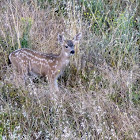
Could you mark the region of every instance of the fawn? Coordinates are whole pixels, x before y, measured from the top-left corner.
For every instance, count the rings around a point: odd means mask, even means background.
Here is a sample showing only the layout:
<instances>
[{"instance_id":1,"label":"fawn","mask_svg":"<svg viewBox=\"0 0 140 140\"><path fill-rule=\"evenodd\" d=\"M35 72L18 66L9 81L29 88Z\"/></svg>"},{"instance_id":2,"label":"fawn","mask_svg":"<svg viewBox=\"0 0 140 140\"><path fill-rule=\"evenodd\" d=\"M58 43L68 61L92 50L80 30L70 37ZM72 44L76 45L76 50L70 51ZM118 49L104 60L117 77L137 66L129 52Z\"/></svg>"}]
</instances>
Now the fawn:
<instances>
[{"instance_id":1,"label":"fawn","mask_svg":"<svg viewBox=\"0 0 140 140\"><path fill-rule=\"evenodd\" d=\"M79 33L72 39L74 40L65 40L64 36L62 35L58 35L58 41L62 47L61 53L59 55L49 54L42 53L38 52L25 48L20 49L16 50L9 55L9 58L13 67L14 67L19 74L23 78L28 75L31 74L33 74L41 76L47 78L48 81L50 85L51 90L59 91L58 85L57 82L58 77L62 74L66 66L69 64L70 56L75 53L74 46L77 41L79 41L82 35L83 34Z\"/></svg>"}]
</instances>

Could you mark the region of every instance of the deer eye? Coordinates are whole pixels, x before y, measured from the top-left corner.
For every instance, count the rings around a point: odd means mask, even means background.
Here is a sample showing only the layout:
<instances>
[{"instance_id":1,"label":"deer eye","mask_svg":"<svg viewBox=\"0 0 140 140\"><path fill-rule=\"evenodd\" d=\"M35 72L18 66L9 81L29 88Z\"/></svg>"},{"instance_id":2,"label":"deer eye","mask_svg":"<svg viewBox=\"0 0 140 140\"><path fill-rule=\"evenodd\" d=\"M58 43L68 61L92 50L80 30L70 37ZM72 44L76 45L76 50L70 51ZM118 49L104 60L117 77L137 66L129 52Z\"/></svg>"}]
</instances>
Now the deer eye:
<instances>
[{"instance_id":1,"label":"deer eye","mask_svg":"<svg viewBox=\"0 0 140 140\"><path fill-rule=\"evenodd\" d=\"M67 44L65 47L66 48L68 48Z\"/></svg>"}]
</instances>

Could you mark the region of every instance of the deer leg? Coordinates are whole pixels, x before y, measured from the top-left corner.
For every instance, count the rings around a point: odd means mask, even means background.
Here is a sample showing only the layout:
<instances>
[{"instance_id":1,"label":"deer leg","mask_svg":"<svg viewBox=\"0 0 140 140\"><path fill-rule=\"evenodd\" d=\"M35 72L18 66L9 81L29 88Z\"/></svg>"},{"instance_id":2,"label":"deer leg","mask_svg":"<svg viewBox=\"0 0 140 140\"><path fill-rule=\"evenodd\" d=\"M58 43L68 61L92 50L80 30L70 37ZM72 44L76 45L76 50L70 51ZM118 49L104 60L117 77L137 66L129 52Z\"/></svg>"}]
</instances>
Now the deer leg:
<instances>
[{"instance_id":1,"label":"deer leg","mask_svg":"<svg viewBox=\"0 0 140 140\"><path fill-rule=\"evenodd\" d=\"M55 91L59 91L57 80L58 79L54 79L54 83Z\"/></svg>"},{"instance_id":2,"label":"deer leg","mask_svg":"<svg viewBox=\"0 0 140 140\"><path fill-rule=\"evenodd\" d=\"M26 85L26 81L28 73L26 65L20 64L20 66L19 64L17 68L18 76L18 81L22 84Z\"/></svg>"},{"instance_id":3,"label":"deer leg","mask_svg":"<svg viewBox=\"0 0 140 140\"><path fill-rule=\"evenodd\" d=\"M56 78L51 78L53 79L48 79L49 84L50 88L51 91L54 92L58 92L59 90L57 80Z\"/></svg>"}]
</instances>

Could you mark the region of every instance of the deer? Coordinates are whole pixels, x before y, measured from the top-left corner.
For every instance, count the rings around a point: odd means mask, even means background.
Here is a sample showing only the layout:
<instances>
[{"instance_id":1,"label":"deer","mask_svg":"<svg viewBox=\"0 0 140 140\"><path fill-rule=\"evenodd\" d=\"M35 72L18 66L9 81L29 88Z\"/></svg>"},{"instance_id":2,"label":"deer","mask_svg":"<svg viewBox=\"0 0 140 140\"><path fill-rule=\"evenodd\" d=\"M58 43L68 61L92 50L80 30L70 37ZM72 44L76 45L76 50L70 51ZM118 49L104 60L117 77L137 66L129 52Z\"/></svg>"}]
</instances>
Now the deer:
<instances>
[{"instance_id":1,"label":"deer","mask_svg":"<svg viewBox=\"0 0 140 140\"><path fill-rule=\"evenodd\" d=\"M52 91L59 91L57 80L59 76L63 73L65 69L68 65L70 61L70 56L75 54L75 45L81 38L82 34L80 33L79 33L71 40L66 40L63 34L58 34L58 41L62 48L60 54L56 55L57 54L50 54L38 52L27 48L22 48L14 51L9 55L9 59L13 67L18 73L23 80L25 76L29 76L30 74L34 74L38 76L41 76L48 80L49 86Z\"/></svg>"}]
</instances>

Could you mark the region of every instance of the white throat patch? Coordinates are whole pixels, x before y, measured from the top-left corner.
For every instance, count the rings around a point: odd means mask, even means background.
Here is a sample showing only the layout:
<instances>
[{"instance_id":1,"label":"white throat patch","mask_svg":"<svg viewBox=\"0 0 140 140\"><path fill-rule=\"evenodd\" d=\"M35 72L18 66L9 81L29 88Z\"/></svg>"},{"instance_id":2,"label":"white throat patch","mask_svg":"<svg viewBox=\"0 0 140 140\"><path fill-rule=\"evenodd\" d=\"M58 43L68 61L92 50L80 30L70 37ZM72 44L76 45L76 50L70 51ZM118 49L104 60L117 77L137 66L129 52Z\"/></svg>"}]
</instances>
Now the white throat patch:
<instances>
[{"instance_id":1,"label":"white throat patch","mask_svg":"<svg viewBox=\"0 0 140 140\"><path fill-rule=\"evenodd\" d=\"M66 52L65 51L65 56L68 57L70 55Z\"/></svg>"}]
</instances>

